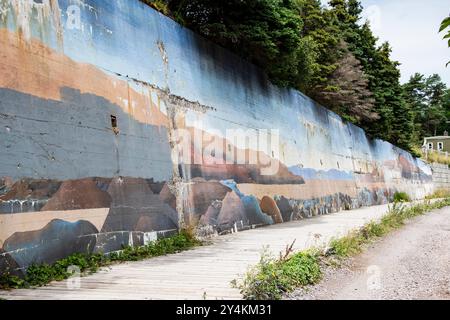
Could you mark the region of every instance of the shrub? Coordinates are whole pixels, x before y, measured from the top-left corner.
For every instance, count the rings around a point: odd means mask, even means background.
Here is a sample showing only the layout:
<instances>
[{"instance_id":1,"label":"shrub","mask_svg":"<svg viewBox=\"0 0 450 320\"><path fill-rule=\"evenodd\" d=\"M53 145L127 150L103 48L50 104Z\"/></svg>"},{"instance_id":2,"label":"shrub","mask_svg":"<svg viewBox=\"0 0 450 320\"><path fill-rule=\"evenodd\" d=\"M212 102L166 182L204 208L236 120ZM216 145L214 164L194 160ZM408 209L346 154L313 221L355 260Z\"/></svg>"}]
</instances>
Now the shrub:
<instances>
[{"instance_id":1,"label":"shrub","mask_svg":"<svg viewBox=\"0 0 450 320\"><path fill-rule=\"evenodd\" d=\"M265 250L262 255L259 263L248 271L240 284L235 279L232 283L234 287L239 288L241 293L246 300L276 300L281 299L282 295L292 291L297 287L317 283L321 277L321 270L319 262L320 256L318 252L308 251L298 253L286 258L274 259Z\"/></svg>"},{"instance_id":2,"label":"shrub","mask_svg":"<svg viewBox=\"0 0 450 320\"><path fill-rule=\"evenodd\" d=\"M396 192L394 195L394 202L398 203L399 202L410 202L411 200L408 194L404 192Z\"/></svg>"}]
</instances>

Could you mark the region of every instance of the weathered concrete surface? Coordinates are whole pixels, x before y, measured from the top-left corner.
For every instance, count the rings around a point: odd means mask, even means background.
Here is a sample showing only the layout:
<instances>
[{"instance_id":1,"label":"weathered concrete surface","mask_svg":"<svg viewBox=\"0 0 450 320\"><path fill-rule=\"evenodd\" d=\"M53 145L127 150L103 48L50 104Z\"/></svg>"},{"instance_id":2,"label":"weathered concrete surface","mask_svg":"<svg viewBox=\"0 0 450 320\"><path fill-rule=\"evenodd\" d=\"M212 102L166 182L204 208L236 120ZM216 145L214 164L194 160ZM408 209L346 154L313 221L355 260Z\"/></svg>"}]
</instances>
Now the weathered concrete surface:
<instances>
[{"instance_id":1,"label":"weathered concrete surface","mask_svg":"<svg viewBox=\"0 0 450 320\"><path fill-rule=\"evenodd\" d=\"M239 291L230 287L230 282L240 274L244 274L248 267L257 263L263 246L269 245L271 251L277 254L296 239L295 250L301 250L314 246L319 246L329 242L331 238L341 236L353 229L362 226L371 220L380 218L389 210L387 205L373 207L341 212L334 214L257 229L215 238L212 245L173 255L138 262L126 263L113 266L98 273L81 279L81 289L69 290L66 282L52 283L50 286L34 290L16 290L9 292L1 292L0 297L8 299L48 299L52 300L67 299L202 299L240 299Z\"/></svg>"},{"instance_id":2,"label":"weathered concrete surface","mask_svg":"<svg viewBox=\"0 0 450 320\"><path fill-rule=\"evenodd\" d=\"M430 165L432 170L433 183L435 187L435 189L442 189L449 190L450 188L450 169L448 165L442 164L434 163Z\"/></svg>"},{"instance_id":3,"label":"weathered concrete surface","mask_svg":"<svg viewBox=\"0 0 450 320\"><path fill-rule=\"evenodd\" d=\"M450 208L447 207L409 221L406 226L389 235L379 242L375 243L365 252L351 261L347 268L338 270L327 270L324 281L306 291L300 290L290 296L290 299L329 299L344 300L348 299L371 300L413 299L428 300L441 299L450 301Z\"/></svg>"},{"instance_id":4,"label":"weathered concrete surface","mask_svg":"<svg viewBox=\"0 0 450 320\"><path fill-rule=\"evenodd\" d=\"M142 245L149 239L165 236L185 225L197 227L205 233L247 229L255 225L279 223L366 206L385 204L393 200L395 191L405 191L414 199L420 199L434 191L431 168L421 160L387 142L370 139L362 129L344 121L338 116L297 91L279 88L271 84L261 70L223 49L212 44L137 0L0 0L0 257L0 272L23 272L33 263L51 263L72 253L110 252L128 245Z\"/></svg>"}]
</instances>

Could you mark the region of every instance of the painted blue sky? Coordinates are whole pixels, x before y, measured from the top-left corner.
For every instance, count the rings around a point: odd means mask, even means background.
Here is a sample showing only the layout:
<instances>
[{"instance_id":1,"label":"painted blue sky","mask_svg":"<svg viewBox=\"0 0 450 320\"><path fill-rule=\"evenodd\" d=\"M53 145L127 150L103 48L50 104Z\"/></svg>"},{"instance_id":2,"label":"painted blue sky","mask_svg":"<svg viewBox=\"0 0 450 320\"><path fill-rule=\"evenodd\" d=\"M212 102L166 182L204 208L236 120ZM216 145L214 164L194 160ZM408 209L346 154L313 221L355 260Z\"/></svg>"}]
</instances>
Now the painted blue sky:
<instances>
[{"instance_id":1,"label":"painted blue sky","mask_svg":"<svg viewBox=\"0 0 450 320\"><path fill-rule=\"evenodd\" d=\"M360 0L365 9L364 16L370 19L374 33L383 41L389 41L393 49L392 57L401 63L402 82L406 82L413 73L418 72L428 75L435 73L439 74L450 88L450 66L445 68L446 62L450 60L450 50L442 38L444 34L438 34L440 22L450 14L450 0ZM320 0L325 4L329 0Z\"/></svg>"}]
</instances>

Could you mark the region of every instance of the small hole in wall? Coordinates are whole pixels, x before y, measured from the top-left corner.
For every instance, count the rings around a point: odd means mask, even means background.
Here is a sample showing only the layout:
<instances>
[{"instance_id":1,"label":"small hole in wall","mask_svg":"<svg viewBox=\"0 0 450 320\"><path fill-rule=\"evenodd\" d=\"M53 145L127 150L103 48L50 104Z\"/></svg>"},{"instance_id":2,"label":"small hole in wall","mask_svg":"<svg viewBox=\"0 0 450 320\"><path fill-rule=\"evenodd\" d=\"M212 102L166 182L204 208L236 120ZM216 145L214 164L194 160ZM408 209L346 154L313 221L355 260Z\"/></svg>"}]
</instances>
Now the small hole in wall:
<instances>
[{"instance_id":1,"label":"small hole in wall","mask_svg":"<svg viewBox=\"0 0 450 320\"><path fill-rule=\"evenodd\" d=\"M112 115L110 116L111 118L111 125L113 132L117 135L119 134L118 121L116 116Z\"/></svg>"}]
</instances>

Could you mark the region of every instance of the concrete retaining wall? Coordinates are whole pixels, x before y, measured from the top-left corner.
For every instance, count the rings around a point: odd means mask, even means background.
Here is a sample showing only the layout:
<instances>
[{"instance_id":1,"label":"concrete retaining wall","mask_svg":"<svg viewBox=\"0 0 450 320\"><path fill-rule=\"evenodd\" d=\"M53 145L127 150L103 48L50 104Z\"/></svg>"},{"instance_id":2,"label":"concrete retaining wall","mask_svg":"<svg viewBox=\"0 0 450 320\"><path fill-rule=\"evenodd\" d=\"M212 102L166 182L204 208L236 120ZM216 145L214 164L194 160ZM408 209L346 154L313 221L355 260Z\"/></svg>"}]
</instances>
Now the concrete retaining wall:
<instances>
[{"instance_id":1,"label":"concrete retaining wall","mask_svg":"<svg viewBox=\"0 0 450 320\"><path fill-rule=\"evenodd\" d=\"M433 181L434 187L438 190L450 190L450 169L448 165L434 163L434 164L431 165Z\"/></svg>"},{"instance_id":2,"label":"concrete retaining wall","mask_svg":"<svg viewBox=\"0 0 450 320\"><path fill-rule=\"evenodd\" d=\"M260 70L198 36L136 0L0 0L0 270L25 268L31 263L49 263L75 252L108 252L126 245L140 245L169 234L186 225L196 226L201 233L222 233L389 202L396 191L407 191L413 198L420 198L433 191L431 168L408 153L384 141L369 139L362 129L344 122L341 118L297 91L278 88L270 84Z\"/></svg>"}]
</instances>

